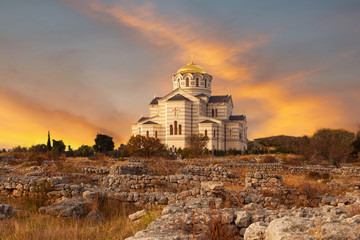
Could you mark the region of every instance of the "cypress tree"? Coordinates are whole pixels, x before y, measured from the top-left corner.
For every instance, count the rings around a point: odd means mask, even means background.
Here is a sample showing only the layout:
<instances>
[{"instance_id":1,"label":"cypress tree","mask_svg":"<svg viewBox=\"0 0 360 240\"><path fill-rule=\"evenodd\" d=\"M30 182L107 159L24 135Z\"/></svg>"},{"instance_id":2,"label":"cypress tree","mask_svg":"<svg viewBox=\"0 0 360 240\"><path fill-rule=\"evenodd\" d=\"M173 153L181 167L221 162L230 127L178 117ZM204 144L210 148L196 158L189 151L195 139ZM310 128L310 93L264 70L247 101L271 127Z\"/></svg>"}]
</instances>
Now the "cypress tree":
<instances>
[{"instance_id":1,"label":"cypress tree","mask_svg":"<svg viewBox=\"0 0 360 240\"><path fill-rule=\"evenodd\" d=\"M48 135L47 146L47 150L50 151L51 151L52 147L51 146L50 133L50 131L48 131Z\"/></svg>"}]
</instances>

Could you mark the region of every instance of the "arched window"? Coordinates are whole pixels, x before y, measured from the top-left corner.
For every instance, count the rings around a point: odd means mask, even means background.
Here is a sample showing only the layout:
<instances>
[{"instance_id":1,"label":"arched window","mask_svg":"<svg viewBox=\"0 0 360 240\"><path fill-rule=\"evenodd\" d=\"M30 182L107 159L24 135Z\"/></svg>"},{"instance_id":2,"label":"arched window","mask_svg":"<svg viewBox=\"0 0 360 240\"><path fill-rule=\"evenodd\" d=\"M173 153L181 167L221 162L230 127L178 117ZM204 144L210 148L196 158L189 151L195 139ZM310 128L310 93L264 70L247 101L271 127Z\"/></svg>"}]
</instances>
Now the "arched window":
<instances>
[{"instance_id":1,"label":"arched window","mask_svg":"<svg viewBox=\"0 0 360 240\"><path fill-rule=\"evenodd\" d=\"M216 135L216 130L213 130L213 136L215 139Z\"/></svg>"},{"instance_id":2,"label":"arched window","mask_svg":"<svg viewBox=\"0 0 360 240\"><path fill-rule=\"evenodd\" d=\"M174 135L177 135L177 121L174 121Z\"/></svg>"},{"instance_id":3,"label":"arched window","mask_svg":"<svg viewBox=\"0 0 360 240\"><path fill-rule=\"evenodd\" d=\"M205 86L204 86L206 89L207 85L207 80L205 78Z\"/></svg>"},{"instance_id":4,"label":"arched window","mask_svg":"<svg viewBox=\"0 0 360 240\"><path fill-rule=\"evenodd\" d=\"M205 130L205 137L207 137L207 130Z\"/></svg>"},{"instance_id":5,"label":"arched window","mask_svg":"<svg viewBox=\"0 0 360 240\"><path fill-rule=\"evenodd\" d=\"M189 78L186 78L186 87L189 87Z\"/></svg>"},{"instance_id":6,"label":"arched window","mask_svg":"<svg viewBox=\"0 0 360 240\"><path fill-rule=\"evenodd\" d=\"M183 125L179 124L179 135L183 134L182 133L182 126Z\"/></svg>"},{"instance_id":7,"label":"arched window","mask_svg":"<svg viewBox=\"0 0 360 240\"><path fill-rule=\"evenodd\" d=\"M199 87L199 79L197 77L196 82L196 87Z\"/></svg>"},{"instance_id":8,"label":"arched window","mask_svg":"<svg viewBox=\"0 0 360 240\"><path fill-rule=\"evenodd\" d=\"M173 135L173 125L170 125L170 135Z\"/></svg>"},{"instance_id":9,"label":"arched window","mask_svg":"<svg viewBox=\"0 0 360 240\"><path fill-rule=\"evenodd\" d=\"M215 109L215 117L218 117L218 109Z\"/></svg>"},{"instance_id":10,"label":"arched window","mask_svg":"<svg viewBox=\"0 0 360 240\"><path fill-rule=\"evenodd\" d=\"M231 138L232 133L231 129L229 129L229 134Z\"/></svg>"},{"instance_id":11,"label":"arched window","mask_svg":"<svg viewBox=\"0 0 360 240\"><path fill-rule=\"evenodd\" d=\"M157 138L157 131L155 131L155 138Z\"/></svg>"},{"instance_id":12,"label":"arched window","mask_svg":"<svg viewBox=\"0 0 360 240\"><path fill-rule=\"evenodd\" d=\"M214 111L214 109L212 109L212 117L214 117L215 116Z\"/></svg>"},{"instance_id":13,"label":"arched window","mask_svg":"<svg viewBox=\"0 0 360 240\"><path fill-rule=\"evenodd\" d=\"M146 137L149 137L149 131L146 131Z\"/></svg>"},{"instance_id":14,"label":"arched window","mask_svg":"<svg viewBox=\"0 0 360 240\"><path fill-rule=\"evenodd\" d=\"M239 137L241 140L242 135L241 137L241 133L239 133Z\"/></svg>"}]
</instances>

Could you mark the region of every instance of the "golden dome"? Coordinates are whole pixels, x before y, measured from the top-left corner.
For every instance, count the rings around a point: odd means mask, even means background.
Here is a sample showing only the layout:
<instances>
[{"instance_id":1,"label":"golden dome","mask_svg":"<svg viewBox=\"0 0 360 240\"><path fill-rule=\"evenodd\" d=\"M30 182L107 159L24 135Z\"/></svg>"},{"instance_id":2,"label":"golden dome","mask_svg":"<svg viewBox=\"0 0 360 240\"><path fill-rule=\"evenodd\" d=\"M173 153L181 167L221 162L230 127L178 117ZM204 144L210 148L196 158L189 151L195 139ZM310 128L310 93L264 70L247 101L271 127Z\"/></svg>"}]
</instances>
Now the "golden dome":
<instances>
[{"instance_id":1,"label":"golden dome","mask_svg":"<svg viewBox=\"0 0 360 240\"><path fill-rule=\"evenodd\" d=\"M193 60L191 60L191 62L178 70L176 74L191 73L197 73L206 74L206 71L200 66L193 63Z\"/></svg>"}]
</instances>

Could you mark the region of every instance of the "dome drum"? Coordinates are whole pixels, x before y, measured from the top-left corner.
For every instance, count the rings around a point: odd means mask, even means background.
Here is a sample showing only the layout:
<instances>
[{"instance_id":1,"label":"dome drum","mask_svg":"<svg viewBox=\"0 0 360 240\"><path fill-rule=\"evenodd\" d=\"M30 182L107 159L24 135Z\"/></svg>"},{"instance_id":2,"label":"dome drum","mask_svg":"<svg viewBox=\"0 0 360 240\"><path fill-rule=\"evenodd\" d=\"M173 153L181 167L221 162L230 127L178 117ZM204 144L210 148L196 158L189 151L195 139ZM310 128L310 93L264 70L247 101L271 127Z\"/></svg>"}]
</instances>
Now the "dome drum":
<instances>
[{"instance_id":1,"label":"dome drum","mask_svg":"<svg viewBox=\"0 0 360 240\"><path fill-rule=\"evenodd\" d=\"M209 96L211 95L211 90L212 76L206 73L206 71L201 67L192 62L179 69L176 74L172 76L173 84L173 89L181 88L187 91L192 94L199 94L203 93Z\"/></svg>"}]
</instances>

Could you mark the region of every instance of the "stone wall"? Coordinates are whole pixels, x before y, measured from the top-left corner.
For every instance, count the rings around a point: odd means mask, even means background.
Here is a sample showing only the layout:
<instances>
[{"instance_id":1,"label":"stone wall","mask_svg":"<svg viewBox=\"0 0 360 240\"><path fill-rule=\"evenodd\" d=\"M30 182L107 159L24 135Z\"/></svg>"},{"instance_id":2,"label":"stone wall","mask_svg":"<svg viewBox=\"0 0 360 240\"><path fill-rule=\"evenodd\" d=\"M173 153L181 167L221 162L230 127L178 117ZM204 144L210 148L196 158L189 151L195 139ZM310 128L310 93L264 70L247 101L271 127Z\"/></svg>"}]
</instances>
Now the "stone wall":
<instances>
[{"instance_id":1,"label":"stone wall","mask_svg":"<svg viewBox=\"0 0 360 240\"><path fill-rule=\"evenodd\" d=\"M117 176L110 176L102 178L99 183L100 186L114 189L121 188L126 188L131 191L138 190L142 190L146 192L160 191L167 191L176 192L193 189L200 188L201 182L208 181L212 181L220 178L217 177L197 176L191 175L179 175L161 176L139 175L119 175Z\"/></svg>"},{"instance_id":2,"label":"stone wall","mask_svg":"<svg viewBox=\"0 0 360 240\"><path fill-rule=\"evenodd\" d=\"M360 167L350 167L344 166L340 168L330 167L323 167L316 165L307 166L299 167L289 167L288 170L290 173L295 174L307 173L312 172L316 172L324 174L325 173L332 175L342 175L350 177L350 176L359 177L360 175Z\"/></svg>"},{"instance_id":3,"label":"stone wall","mask_svg":"<svg viewBox=\"0 0 360 240\"><path fill-rule=\"evenodd\" d=\"M268 191L276 191L281 188L286 188L283 184L283 179L281 175L269 174L268 174L257 172L254 173L250 172L245 174L245 188L248 190L257 192Z\"/></svg>"},{"instance_id":4,"label":"stone wall","mask_svg":"<svg viewBox=\"0 0 360 240\"><path fill-rule=\"evenodd\" d=\"M355 177L360 177L360 167L341 166L341 168L329 167L325 167L318 165L314 165L287 167L280 163L256 163L241 161L236 161L238 162L232 161L228 162L222 161L224 162L220 164L214 166L219 167L226 168L230 170L236 170L244 168L255 171L268 172L280 172L284 171L293 174L302 174L306 173L315 172L322 174L326 173L330 175L339 175Z\"/></svg>"},{"instance_id":5,"label":"stone wall","mask_svg":"<svg viewBox=\"0 0 360 240\"><path fill-rule=\"evenodd\" d=\"M149 205L165 205L180 199L186 199L190 197L197 197L201 195L212 195L219 192L212 189L201 188L200 179L205 179L205 177L187 176L182 175L161 177L157 176L137 176L125 175L116 177L105 177L101 180L102 184L100 186L89 184L76 184L68 183L67 179L63 177L44 178L32 176L20 176L4 178L0 178L0 194L7 196L20 197L29 196L33 196L37 194L45 194L51 200L55 201L62 198L83 198L86 200L92 201L97 198L117 201L134 203L142 206ZM124 190L120 188L121 184L117 185L119 179L124 182L130 181L136 179L150 185L153 180L163 180L167 183L174 184L175 189L180 189L179 185L185 187L179 193L165 191L159 192L140 192ZM139 190L135 188L131 190Z\"/></svg>"},{"instance_id":6,"label":"stone wall","mask_svg":"<svg viewBox=\"0 0 360 240\"><path fill-rule=\"evenodd\" d=\"M202 176L212 178L213 181L227 181L230 176L227 169L221 166L209 167L204 167L192 165L189 165L179 171L179 173L187 175Z\"/></svg>"},{"instance_id":7,"label":"stone wall","mask_svg":"<svg viewBox=\"0 0 360 240\"><path fill-rule=\"evenodd\" d=\"M149 172L145 163L141 162L137 163L138 162L135 162L128 165L119 165L113 166L110 168L109 175L114 176L131 174L129 175L139 175L148 174L148 172Z\"/></svg>"},{"instance_id":8,"label":"stone wall","mask_svg":"<svg viewBox=\"0 0 360 240\"><path fill-rule=\"evenodd\" d=\"M83 167L82 170L86 174L95 174L102 175L109 174L110 170L108 169L103 168L87 167Z\"/></svg>"}]
</instances>

